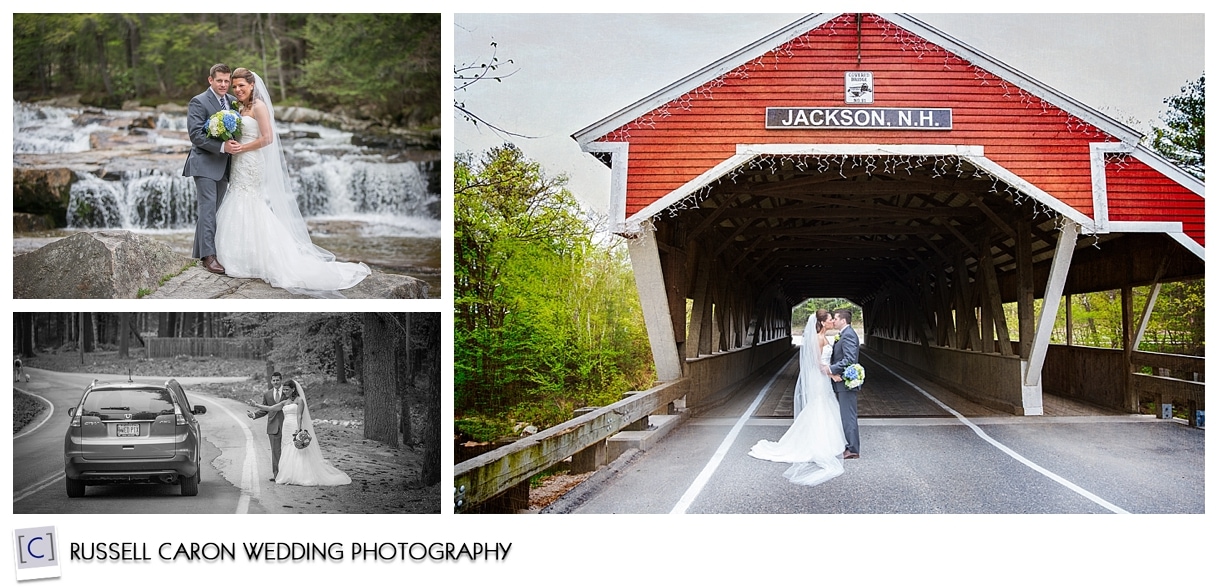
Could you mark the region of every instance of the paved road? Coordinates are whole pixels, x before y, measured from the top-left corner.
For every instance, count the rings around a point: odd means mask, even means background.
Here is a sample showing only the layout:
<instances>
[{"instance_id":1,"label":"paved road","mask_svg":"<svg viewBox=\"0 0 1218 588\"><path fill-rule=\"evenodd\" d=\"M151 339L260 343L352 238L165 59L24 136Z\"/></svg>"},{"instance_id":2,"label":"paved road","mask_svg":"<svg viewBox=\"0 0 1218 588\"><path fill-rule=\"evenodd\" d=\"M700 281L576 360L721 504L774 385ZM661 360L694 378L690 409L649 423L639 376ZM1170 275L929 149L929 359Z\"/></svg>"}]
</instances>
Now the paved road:
<instances>
[{"instance_id":1,"label":"paved road","mask_svg":"<svg viewBox=\"0 0 1218 588\"><path fill-rule=\"evenodd\" d=\"M792 419L761 415L782 414L783 395L790 396L798 368L792 360L765 390L769 377L759 378L721 406L689 420L652 449L638 454L610 479L565 508L578 513L711 513L1204 513L1204 431L1150 416L1109 414L1047 397L1046 406L1061 407L1040 417L1001 416L907 373L902 381L869 356L863 362L870 376L860 404L862 459L846 461L846 474L813 488L790 485L782 475L787 465L749 458L748 450L758 439L778 440ZM758 409L744 416L755 400Z\"/></svg>"},{"instance_id":2,"label":"paved road","mask_svg":"<svg viewBox=\"0 0 1218 588\"><path fill-rule=\"evenodd\" d=\"M45 420L33 423L14 436L14 513L256 513L272 511L277 499L273 482L269 482L270 454L263 421L252 422L245 417L245 406L237 401L217 398L193 391L191 386L204 382L238 381L246 378L179 378L192 404L207 406L207 413L199 416L204 438L202 479L198 496L183 498L177 485L119 485L87 487L85 498L67 499L63 471L63 447L68 408L76 405L85 387L95 378L105 381L126 381L126 375L67 374L27 368L32 377L29 383L15 384L16 388L51 402L53 409ZM135 381L162 382L167 378L135 377Z\"/></svg>"}]
</instances>

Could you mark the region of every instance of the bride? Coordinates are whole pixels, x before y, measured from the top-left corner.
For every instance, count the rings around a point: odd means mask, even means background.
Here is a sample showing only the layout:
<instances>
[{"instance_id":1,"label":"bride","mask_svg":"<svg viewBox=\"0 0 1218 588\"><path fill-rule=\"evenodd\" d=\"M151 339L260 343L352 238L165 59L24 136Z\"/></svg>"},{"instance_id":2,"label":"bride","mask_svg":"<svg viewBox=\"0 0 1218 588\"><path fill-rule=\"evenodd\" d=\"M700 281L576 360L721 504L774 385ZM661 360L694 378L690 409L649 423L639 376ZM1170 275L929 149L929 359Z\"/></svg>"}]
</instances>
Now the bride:
<instances>
[{"instance_id":1,"label":"bride","mask_svg":"<svg viewBox=\"0 0 1218 588\"><path fill-rule=\"evenodd\" d=\"M750 451L748 455L760 459L794 464L783 473L792 483L813 486L827 481L844 473L842 457L846 444L838 403L829 378L822 373L820 366L829 364L832 353L832 346L824 335L824 323L830 316L827 310L817 310L814 317L810 317L804 332L804 341L800 351L800 369L795 391L795 421L778 442L759 440Z\"/></svg>"},{"instance_id":2,"label":"bride","mask_svg":"<svg viewBox=\"0 0 1218 588\"><path fill-rule=\"evenodd\" d=\"M349 484L351 480L348 475L329 464L322 455L309 413L303 387L294 380L289 380L283 385L290 390L285 399L277 404L268 406L250 402L251 406L270 412L281 410L284 416L279 472L275 479L275 483L306 486L328 486ZM296 445L299 432L307 433L309 441L307 445L298 449Z\"/></svg>"},{"instance_id":3,"label":"bride","mask_svg":"<svg viewBox=\"0 0 1218 588\"><path fill-rule=\"evenodd\" d=\"M298 294L330 298L343 297L336 291L353 287L372 272L365 264L336 262L333 253L312 244L292 190L274 118L274 110L262 79L246 68L237 68L233 73L232 90L241 104L242 130L240 141L230 140L225 143L225 152L232 155L228 190L217 212L215 243L218 257L228 276L261 279L273 286Z\"/></svg>"}]
</instances>

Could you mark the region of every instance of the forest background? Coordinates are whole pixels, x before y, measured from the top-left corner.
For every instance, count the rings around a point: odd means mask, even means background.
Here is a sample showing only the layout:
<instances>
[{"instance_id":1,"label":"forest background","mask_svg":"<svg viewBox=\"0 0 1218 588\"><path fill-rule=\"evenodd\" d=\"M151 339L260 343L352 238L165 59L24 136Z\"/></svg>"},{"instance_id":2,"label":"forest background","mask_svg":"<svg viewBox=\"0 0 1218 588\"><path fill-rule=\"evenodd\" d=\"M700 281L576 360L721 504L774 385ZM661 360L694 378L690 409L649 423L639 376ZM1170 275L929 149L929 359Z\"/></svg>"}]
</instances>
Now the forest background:
<instances>
[{"instance_id":1,"label":"forest background","mask_svg":"<svg viewBox=\"0 0 1218 588\"><path fill-rule=\"evenodd\" d=\"M276 106L307 106L395 127L438 127L440 119L440 14L23 14L14 14L13 66L14 98L25 101L78 93L82 105L119 109L126 100L137 100L145 107L171 101L183 102L206 88L209 69L220 54L231 68L248 67L260 75L270 87Z\"/></svg>"}]
</instances>

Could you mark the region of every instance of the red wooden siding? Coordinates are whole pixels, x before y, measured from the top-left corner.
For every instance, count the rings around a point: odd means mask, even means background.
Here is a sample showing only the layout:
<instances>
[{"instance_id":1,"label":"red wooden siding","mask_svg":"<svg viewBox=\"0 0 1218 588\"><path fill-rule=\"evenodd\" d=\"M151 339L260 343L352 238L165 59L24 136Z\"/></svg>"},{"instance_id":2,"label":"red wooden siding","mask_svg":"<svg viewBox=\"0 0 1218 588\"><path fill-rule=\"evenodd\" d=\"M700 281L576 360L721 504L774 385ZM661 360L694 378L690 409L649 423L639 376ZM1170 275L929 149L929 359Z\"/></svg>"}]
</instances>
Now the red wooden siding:
<instances>
[{"instance_id":1,"label":"red wooden siding","mask_svg":"<svg viewBox=\"0 0 1218 588\"><path fill-rule=\"evenodd\" d=\"M1090 142L1118 140L954 55L870 14L862 26L862 64L856 62L858 47L852 15L844 15L602 137L601 141L626 141L631 144L626 211L630 216L736 153L736 144L785 143L923 144L982 145L990 159L1088 216L1093 212L1090 171ZM844 106L844 71L873 71L876 90L873 107L952 107L952 131L802 130L765 130L765 107ZM1115 174L1122 178L1137 176L1138 183L1155 179L1159 220L1181 207L1190 215L1189 234L1202 241L1200 198L1182 198L1188 202L1166 207L1160 201L1180 197L1187 191L1140 163ZM1136 220L1137 208L1147 197L1144 188L1116 184L1121 203L1109 206L1112 220Z\"/></svg>"},{"instance_id":2,"label":"red wooden siding","mask_svg":"<svg viewBox=\"0 0 1218 588\"><path fill-rule=\"evenodd\" d=\"M1182 222L1186 233L1204 247L1204 199L1133 157L1128 157L1122 161L1110 161L1106 167L1109 215L1109 221Z\"/></svg>"}]
</instances>

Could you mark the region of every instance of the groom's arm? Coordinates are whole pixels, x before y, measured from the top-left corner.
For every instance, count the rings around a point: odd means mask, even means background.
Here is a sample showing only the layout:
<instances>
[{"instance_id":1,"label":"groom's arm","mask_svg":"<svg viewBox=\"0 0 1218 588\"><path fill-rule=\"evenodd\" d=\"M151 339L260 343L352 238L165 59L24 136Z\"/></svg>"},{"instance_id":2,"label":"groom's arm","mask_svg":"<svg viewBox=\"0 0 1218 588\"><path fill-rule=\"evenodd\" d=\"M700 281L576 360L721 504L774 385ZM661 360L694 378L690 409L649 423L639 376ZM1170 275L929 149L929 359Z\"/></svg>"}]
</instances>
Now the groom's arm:
<instances>
[{"instance_id":1,"label":"groom's arm","mask_svg":"<svg viewBox=\"0 0 1218 588\"><path fill-rule=\"evenodd\" d=\"M856 334L852 329L843 333L841 338L842 350L842 358L830 366L831 374L840 375L851 365L858 363L859 341Z\"/></svg>"},{"instance_id":2,"label":"groom's arm","mask_svg":"<svg viewBox=\"0 0 1218 588\"><path fill-rule=\"evenodd\" d=\"M192 144L201 149L218 154L222 153L223 142L206 136L206 125L208 118L207 110L201 99L195 97L188 105L188 132Z\"/></svg>"}]
</instances>

